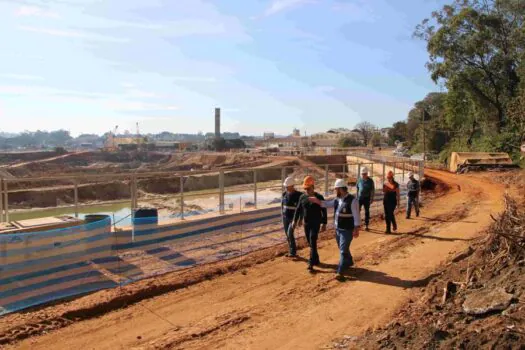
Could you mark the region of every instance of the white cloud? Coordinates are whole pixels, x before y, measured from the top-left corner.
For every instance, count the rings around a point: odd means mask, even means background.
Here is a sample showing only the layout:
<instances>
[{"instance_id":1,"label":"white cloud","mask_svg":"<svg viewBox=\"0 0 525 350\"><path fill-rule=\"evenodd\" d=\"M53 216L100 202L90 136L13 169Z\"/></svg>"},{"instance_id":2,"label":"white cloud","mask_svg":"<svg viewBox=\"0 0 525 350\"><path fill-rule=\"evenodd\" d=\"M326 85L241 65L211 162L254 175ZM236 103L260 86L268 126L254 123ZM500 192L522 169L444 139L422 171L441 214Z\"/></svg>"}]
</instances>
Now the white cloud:
<instances>
[{"instance_id":1,"label":"white cloud","mask_svg":"<svg viewBox=\"0 0 525 350\"><path fill-rule=\"evenodd\" d=\"M213 82L211 83L217 82L217 79L213 77L200 77L184 76L181 76L177 77L172 77L173 80L178 81L198 82Z\"/></svg>"},{"instance_id":2,"label":"white cloud","mask_svg":"<svg viewBox=\"0 0 525 350\"><path fill-rule=\"evenodd\" d=\"M126 92L126 97L133 98L158 98L163 96L159 95L156 93L148 91L146 91L138 89L131 89Z\"/></svg>"},{"instance_id":3,"label":"white cloud","mask_svg":"<svg viewBox=\"0 0 525 350\"><path fill-rule=\"evenodd\" d=\"M0 95L19 95L26 97L53 99L64 102L72 102L81 103L98 104L106 108L116 111L170 111L179 110L178 106L160 103L150 103L142 102L137 94L133 96L133 90L122 94L109 94L97 92L90 92L58 89L42 86L10 85L0 86ZM142 92L142 98L161 97L153 93Z\"/></svg>"},{"instance_id":4,"label":"white cloud","mask_svg":"<svg viewBox=\"0 0 525 350\"><path fill-rule=\"evenodd\" d=\"M237 113L241 112L241 109L239 108L221 108L221 112L230 113Z\"/></svg>"},{"instance_id":5,"label":"white cloud","mask_svg":"<svg viewBox=\"0 0 525 350\"><path fill-rule=\"evenodd\" d=\"M324 85L322 86L318 86L316 89L321 92L327 93L335 91L337 89L333 86L328 85Z\"/></svg>"},{"instance_id":6,"label":"white cloud","mask_svg":"<svg viewBox=\"0 0 525 350\"><path fill-rule=\"evenodd\" d=\"M129 42L129 39L123 38L119 38L89 33L66 30L61 30L46 28L42 28L30 26L19 26L18 29L20 30L42 34L54 36L85 39L89 40L104 41L118 43L124 43Z\"/></svg>"},{"instance_id":7,"label":"white cloud","mask_svg":"<svg viewBox=\"0 0 525 350\"><path fill-rule=\"evenodd\" d=\"M369 3L369 2L361 0L356 0L352 2L345 2L340 1L336 3L332 8L332 10L340 13L344 13L348 21L361 22L367 22L374 23L378 18Z\"/></svg>"},{"instance_id":8,"label":"white cloud","mask_svg":"<svg viewBox=\"0 0 525 350\"><path fill-rule=\"evenodd\" d=\"M137 101L117 100L108 100L103 103L111 109L118 111L171 111L178 110L179 107L172 105L154 104Z\"/></svg>"},{"instance_id":9,"label":"white cloud","mask_svg":"<svg viewBox=\"0 0 525 350\"><path fill-rule=\"evenodd\" d=\"M56 18L56 19L61 17L56 13L52 12L40 7L34 6L22 6L17 10L16 14L17 16L30 17L37 17Z\"/></svg>"},{"instance_id":10,"label":"white cloud","mask_svg":"<svg viewBox=\"0 0 525 350\"><path fill-rule=\"evenodd\" d=\"M265 11L265 16L270 16L290 9L304 5L308 3L312 3L315 1L311 0L274 0L271 4L269 8Z\"/></svg>"},{"instance_id":11,"label":"white cloud","mask_svg":"<svg viewBox=\"0 0 525 350\"><path fill-rule=\"evenodd\" d=\"M5 53L0 53L0 57L4 57L21 59L32 60L36 60L43 61L45 58L43 56L37 55L30 55L21 53L9 52L3 52Z\"/></svg>"},{"instance_id":12,"label":"white cloud","mask_svg":"<svg viewBox=\"0 0 525 350\"><path fill-rule=\"evenodd\" d=\"M20 74L0 74L0 77L9 79L22 80L44 80L44 78L39 76L30 75Z\"/></svg>"}]
</instances>

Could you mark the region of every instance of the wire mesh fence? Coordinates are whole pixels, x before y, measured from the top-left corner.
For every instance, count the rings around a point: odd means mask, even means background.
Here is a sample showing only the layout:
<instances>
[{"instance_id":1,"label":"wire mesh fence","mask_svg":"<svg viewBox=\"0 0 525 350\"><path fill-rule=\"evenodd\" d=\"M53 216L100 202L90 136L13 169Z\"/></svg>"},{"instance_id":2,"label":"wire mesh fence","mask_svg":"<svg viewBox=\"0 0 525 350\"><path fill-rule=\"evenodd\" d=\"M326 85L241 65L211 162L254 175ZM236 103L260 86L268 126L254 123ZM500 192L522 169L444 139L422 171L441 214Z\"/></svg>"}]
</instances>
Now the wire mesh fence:
<instances>
[{"instance_id":1,"label":"wire mesh fence","mask_svg":"<svg viewBox=\"0 0 525 350\"><path fill-rule=\"evenodd\" d=\"M372 207L372 215L382 212L382 185L388 171L393 171L401 186L402 198L406 195L406 173L423 166L419 164L390 162L357 157L347 163L306 167L294 166L232 170L195 174L134 174L89 178L71 178L52 191L31 188L32 184L42 184L42 179L2 179L0 201L4 228L14 221L20 223L22 219L48 216L59 217L70 215L84 221L74 222L75 226L49 230L36 227L36 232L10 233L7 229L0 237L0 315L65 297L126 284L138 280L203 264L239 257L259 249L286 242L282 224L281 200L283 191L283 180L289 176L294 177L299 190L303 179L307 175L313 176L316 182L316 191L327 197L333 196L333 184L337 178L345 178L351 184L355 184L363 167L367 167L376 187L375 201ZM34 205L23 200L32 196L49 206L42 211L30 210L12 210ZM154 215L144 215L148 208L155 208ZM110 202L92 201L112 197ZM355 186L350 186L351 192L355 194Z\"/></svg>"}]
</instances>

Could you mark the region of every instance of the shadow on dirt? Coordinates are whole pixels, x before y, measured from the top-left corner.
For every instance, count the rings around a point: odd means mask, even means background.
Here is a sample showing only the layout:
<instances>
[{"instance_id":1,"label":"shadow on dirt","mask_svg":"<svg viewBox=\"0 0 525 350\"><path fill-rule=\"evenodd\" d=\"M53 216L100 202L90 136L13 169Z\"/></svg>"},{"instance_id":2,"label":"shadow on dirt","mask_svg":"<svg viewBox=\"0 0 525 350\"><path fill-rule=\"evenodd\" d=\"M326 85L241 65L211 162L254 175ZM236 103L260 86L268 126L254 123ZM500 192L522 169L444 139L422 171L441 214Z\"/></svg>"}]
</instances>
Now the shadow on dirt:
<instances>
[{"instance_id":1,"label":"shadow on dirt","mask_svg":"<svg viewBox=\"0 0 525 350\"><path fill-rule=\"evenodd\" d=\"M400 231L387 234L383 231L379 230L371 229L367 233L386 235L393 236L409 236L416 237L424 239L431 239L439 241L471 241L471 239L468 239L456 237L440 237L428 235L424 234L429 232L427 229L408 232L404 232Z\"/></svg>"},{"instance_id":2,"label":"shadow on dirt","mask_svg":"<svg viewBox=\"0 0 525 350\"><path fill-rule=\"evenodd\" d=\"M348 272L344 273L344 275L348 281L354 281L356 280L386 285L402 288L418 288L426 286L432 279L439 275L439 273L434 274L430 275L423 279L413 280L404 280L394 276L391 276L385 273L378 271L368 269L364 268L351 268Z\"/></svg>"}]
</instances>

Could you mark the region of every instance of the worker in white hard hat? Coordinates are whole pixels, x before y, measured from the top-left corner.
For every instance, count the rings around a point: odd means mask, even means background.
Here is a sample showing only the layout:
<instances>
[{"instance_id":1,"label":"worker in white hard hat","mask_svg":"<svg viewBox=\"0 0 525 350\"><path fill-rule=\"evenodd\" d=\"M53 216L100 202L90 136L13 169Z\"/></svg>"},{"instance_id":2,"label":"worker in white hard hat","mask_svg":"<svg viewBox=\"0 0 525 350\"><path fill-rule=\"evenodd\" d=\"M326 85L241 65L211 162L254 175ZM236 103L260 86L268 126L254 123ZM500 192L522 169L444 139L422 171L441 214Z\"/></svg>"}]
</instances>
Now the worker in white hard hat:
<instances>
[{"instance_id":1,"label":"worker in white hard hat","mask_svg":"<svg viewBox=\"0 0 525 350\"><path fill-rule=\"evenodd\" d=\"M369 178L368 168L364 166L361 170L361 176L358 181L356 185L357 189L357 197L359 204L359 211L363 206L365 210L365 228L368 232L369 227L370 217L370 207L374 200L375 190L375 185L373 179Z\"/></svg>"},{"instance_id":2,"label":"worker in white hard hat","mask_svg":"<svg viewBox=\"0 0 525 350\"><path fill-rule=\"evenodd\" d=\"M412 210L412 206L414 206L416 215L418 218L420 214L419 202L420 186L420 182L414 178L414 172L409 172L408 175L409 179L407 185L407 203L406 218L410 220Z\"/></svg>"},{"instance_id":3,"label":"worker in white hard hat","mask_svg":"<svg viewBox=\"0 0 525 350\"><path fill-rule=\"evenodd\" d=\"M289 253L286 255L289 257L296 257L296 243L294 235L294 229L293 224L294 216L296 212L302 192L296 191L295 188L295 180L291 177L287 177L284 182L283 186L285 190L282 195L282 199L281 204L283 225L289 248Z\"/></svg>"},{"instance_id":4,"label":"worker in white hard hat","mask_svg":"<svg viewBox=\"0 0 525 350\"><path fill-rule=\"evenodd\" d=\"M340 259L336 274L336 279L343 282L345 279L343 273L346 269L354 265L353 259L350 250L350 245L353 239L359 237L360 222L359 203L357 199L348 192L348 185L344 179L337 179L334 185L334 190L336 194L336 199L332 200L319 201L318 199L311 197L309 198L311 202L321 205L323 207L333 207L334 211L336 238L337 243L340 253Z\"/></svg>"}]
</instances>

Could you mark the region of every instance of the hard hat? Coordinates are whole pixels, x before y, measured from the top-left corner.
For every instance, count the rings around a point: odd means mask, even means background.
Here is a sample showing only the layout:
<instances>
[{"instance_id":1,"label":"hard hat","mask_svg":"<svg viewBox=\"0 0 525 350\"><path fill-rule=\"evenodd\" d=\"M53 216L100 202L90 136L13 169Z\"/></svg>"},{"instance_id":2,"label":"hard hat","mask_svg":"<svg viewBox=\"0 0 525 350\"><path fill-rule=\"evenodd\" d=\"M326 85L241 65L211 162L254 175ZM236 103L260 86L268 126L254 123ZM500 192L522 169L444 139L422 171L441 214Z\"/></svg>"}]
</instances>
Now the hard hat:
<instances>
[{"instance_id":1,"label":"hard hat","mask_svg":"<svg viewBox=\"0 0 525 350\"><path fill-rule=\"evenodd\" d=\"M411 170L409 173L408 171L408 176L409 178L414 176L414 174Z\"/></svg>"},{"instance_id":2,"label":"hard hat","mask_svg":"<svg viewBox=\"0 0 525 350\"><path fill-rule=\"evenodd\" d=\"M387 178L394 178L394 173L391 171L389 171L387 175Z\"/></svg>"},{"instance_id":3,"label":"hard hat","mask_svg":"<svg viewBox=\"0 0 525 350\"><path fill-rule=\"evenodd\" d=\"M335 181L334 188L334 189L339 188L347 187L347 184L345 180L343 179L338 179Z\"/></svg>"},{"instance_id":4,"label":"hard hat","mask_svg":"<svg viewBox=\"0 0 525 350\"><path fill-rule=\"evenodd\" d=\"M296 185L295 184L295 182L293 178L291 177L287 177L284 182L283 185L284 187L288 187Z\"/></svg>"},{"instance_id":5,"label":"hard hat","mask_svg":"<svg viewBox=\"0 0 525 350\"><path fill-rule=\"evenodd\" d=\"M362 169L361 167L361 174L368 174L368 169L367 167L363 167Z\"/></svg>"},{"instance_id":6,"label":"hard hat","mask_svg":"<svg viewBox=\"0 0 525 350\"><path fill-rule=\"evenodd\" d=\"M304 179L303 184L303 188L307 189L308 188L313 187L315 185L315 181L313 177L311 176L306 176Z\"/></svg>"}]
</instances>

